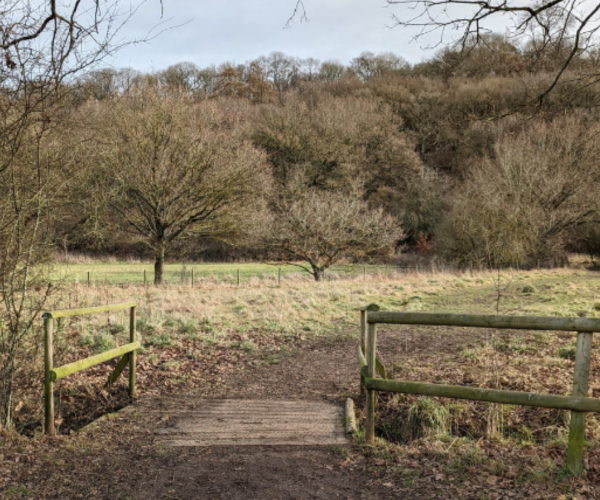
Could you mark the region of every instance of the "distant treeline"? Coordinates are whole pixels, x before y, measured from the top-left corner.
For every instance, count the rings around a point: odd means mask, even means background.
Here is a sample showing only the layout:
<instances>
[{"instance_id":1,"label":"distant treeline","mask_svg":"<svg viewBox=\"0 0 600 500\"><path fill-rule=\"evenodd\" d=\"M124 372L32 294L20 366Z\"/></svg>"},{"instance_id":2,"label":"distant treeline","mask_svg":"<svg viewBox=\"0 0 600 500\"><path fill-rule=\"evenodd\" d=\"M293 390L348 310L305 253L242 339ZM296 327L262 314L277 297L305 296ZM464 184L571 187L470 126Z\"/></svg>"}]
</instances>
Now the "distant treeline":
<instances>
[{"instance_id":1,"label":"distant treeline","mask_svg":"<svg viewBox=\"0 0 600 500\"><path fill-rule=\"evenodd\" d=\"M528 265L539 260L560 259L570 250L600 254L600 186L599 95L595 75L600 74L600 58L591 52L575 60L554 88L554 77L570 53L570 47L531 41L519 46L499 35L489 35L484 44L458 49L446 48L420 64L410 65L399 55L363 53L346 65L333 61L295 58L276 52L249 62L200 68L187 61L153 73L108 69L93 71L65 86L70 112L48 110L41 150L34 140L18 154L20 161L32 161L40 150L57 186L49 228L60 247L68 251L152 255L164 260L164 253L204 259L262 258L311 259L306 247L328 230L328 244L315 250L318 255L348 256L357 260L379 259L392 248L437 255L460 266ZM201 183L208 188L199 193L190 188ZM381 244L363 244L376 239L381 235Z\"/></svg>"}]
</instances>

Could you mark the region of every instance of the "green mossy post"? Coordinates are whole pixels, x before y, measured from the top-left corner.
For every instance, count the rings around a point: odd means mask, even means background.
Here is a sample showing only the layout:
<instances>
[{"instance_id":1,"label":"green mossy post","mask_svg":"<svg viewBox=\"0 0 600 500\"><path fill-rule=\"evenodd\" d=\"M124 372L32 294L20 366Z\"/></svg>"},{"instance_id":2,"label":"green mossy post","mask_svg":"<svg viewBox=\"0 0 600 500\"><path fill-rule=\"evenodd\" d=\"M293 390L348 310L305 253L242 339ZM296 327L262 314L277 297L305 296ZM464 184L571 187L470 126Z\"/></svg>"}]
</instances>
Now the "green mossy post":
<instances>
[{"instance_id":1,"label":"green mossy post","mask_svg":"<svg viewBox=\"0 0 600 500\"><path fill-rule=\"evenodd\" d=\"M51 372L53 368L53 319L45 314L43 317L45 334L44 338L45 350L45 389L44 393L45 399L45 433L52 436L55 435L54 418L53 389L53 382Z\"/></svg>"},{"instance_id":2,"label":"green mossy post","mask_svg":"<svg viewBox=\"0 0 600 500\"><path fill-rule=\"evenodd\" d=\"M367 392L366 401L367 411L365 427L365 439L368 444L374 444L375 432L375 390L367 388ZM372 323L368 324L367 341L367 349L366 353L367 367L366 374L367 378L374 378L376 366L376 324Z\"/></svg>"},{"instance_id":3,"label":"green mossy post","mask_svg":"<svg viewBox=\"0 0 600 500\"><path fill-rule=\"evenodd\" d=\"M567 467L571 473L577 476L581 475L583 471L583 452L585 439L586 413L577 411L571 411L570 428L568 446ZM575 369L573 387L573 397L586 397L588 392L590 363L591 359L592 333L588 333L578 332L577 339Z\"/></svg>"},{"instance_id":4,"label":"green mossy post","mask_svg":"<svg viewBox=\"0 0 600 500\"><path fill-rule=\"evenodd\" d=\"M130 396L135 396L136 368L136 350L129 352L129 388ZM132 306L130 309L130 343L136 342L136 306Z\"/></svg>"},{"instance_id":5,"label":"green mossy post","mask_svg":"<svg viewBox=\"0 0 600 500\"><path fill-rule=\"evenodd\" d=\"M360 347L362 350L363 355L366 355L366 317L367 311L377 311L381 308L376 304L373 303L368 305L360 307ZM364 376L361 369L360 384L360 396L362 397L364 393Z\"/></svg>"}]
</instances>

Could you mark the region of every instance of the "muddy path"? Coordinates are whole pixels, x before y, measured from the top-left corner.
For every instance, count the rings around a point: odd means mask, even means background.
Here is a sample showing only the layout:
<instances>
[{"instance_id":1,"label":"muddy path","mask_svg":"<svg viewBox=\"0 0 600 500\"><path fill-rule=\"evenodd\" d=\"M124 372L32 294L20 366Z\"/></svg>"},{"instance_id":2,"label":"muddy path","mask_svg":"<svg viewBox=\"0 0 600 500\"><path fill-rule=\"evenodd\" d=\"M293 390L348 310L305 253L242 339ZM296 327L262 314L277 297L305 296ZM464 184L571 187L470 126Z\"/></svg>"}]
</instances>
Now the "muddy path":
<instances>
[{"instance_id":1,"label":"muddy path","mask_svg":"<svg viewBox=\"0 0 600 500\"><path fill-rule=\"evenodd\" d=\"M352 440L345 446L265 446L185 448L163 447L155 443L151 423L141 414L105 419L91 430L75 436L62 436L45 444L46 458L41 461L31 460L31 469L23 471L21 498L160 499L249 499L402 498L404 489L385 480L369 468L368 459L352 453ZM332 343L323 343L278 359L277 364L266 364L239 371L217 390L207 390L195 395L203 397L252 399L325 401L342 404L345 398L358 394L358 372L355 352L356 340ZM381 346L392 345L390 341L383 340Z\"/></svg>"}]
</instances>

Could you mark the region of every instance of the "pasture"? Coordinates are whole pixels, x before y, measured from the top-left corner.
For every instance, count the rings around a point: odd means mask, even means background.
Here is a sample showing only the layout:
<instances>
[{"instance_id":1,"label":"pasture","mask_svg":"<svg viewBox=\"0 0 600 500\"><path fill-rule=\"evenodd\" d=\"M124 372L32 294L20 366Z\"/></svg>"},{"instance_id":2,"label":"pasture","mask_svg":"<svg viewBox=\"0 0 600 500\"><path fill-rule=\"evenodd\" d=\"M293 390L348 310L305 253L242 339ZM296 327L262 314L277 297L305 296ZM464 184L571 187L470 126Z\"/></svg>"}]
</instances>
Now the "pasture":
<instances>
[{"instance_id":1,"label":"pasture","mask_svg":"<svg viewBox=\"0 0 600 500\"><path fill-rule=\"evenodd\" d=\"M241 282L251 280L278 280L280 270L282 279L290 278L294 279L311 278L306 272L297 266L284 264L242 263L170 263L165 265L165 284L191 284L192 274L196 283L211 281L231 284L236 283L238 274ZM58 282L68 284L87 284L89 279L92 285L138 285L144 283L144 272L148 283L153 281L154 272L153 263L136 260L128 261L120 261L115 259L103 260L95 260L87 258L76 258L71 262L62 262L55 267L52 278ZM391 272L392 267L383 265L334 265L326 272L326 280L368 275L377 275Z\"/></svg>"}]
</instances>

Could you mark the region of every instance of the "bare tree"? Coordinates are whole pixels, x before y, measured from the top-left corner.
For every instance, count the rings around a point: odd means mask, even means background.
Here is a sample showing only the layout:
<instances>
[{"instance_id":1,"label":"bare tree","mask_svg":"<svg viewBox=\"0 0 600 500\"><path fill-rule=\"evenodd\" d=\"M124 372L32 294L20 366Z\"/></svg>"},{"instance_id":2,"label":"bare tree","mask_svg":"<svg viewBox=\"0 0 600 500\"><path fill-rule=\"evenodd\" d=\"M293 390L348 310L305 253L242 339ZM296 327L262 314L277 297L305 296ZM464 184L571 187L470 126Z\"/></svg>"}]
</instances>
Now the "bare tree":
<instances>
[{"instance_id":1,"label":"bare tree","mask_svg":"<svg viewBox=\"0 0 600 500\"><path fill-rule=\"evenodd\" d=\"M50 292L42 266L48 255L48 225L52 196L58 187L53 181L53 173L59 164L53 160L54 143L51 138L53 130L62 120L63 104L69 93L69 80L83 70L92 67L117 46L112 43L118 26L129 16L120 17L117 0L78 0L74 2L0 0L0 189L2 193L0 200L0 427L12 428L16 376L25 364L17 362L25 355L27 347L36 344L31 341L35 324Z\"/></svg>"},{"instance_id":2,"label":"bare tree","mask_svg":"<svg viewBox=\"0 0 600 500\"><path fill-rule=\"evenodd\" d=\"M290 264L298 266L311 274L317 282L322 280L326 269L344 257L358 257L377 252L390 251L402 236L400 223L381 209L370 209L357 192L349 193L334 193L311 190L299 199L282 204L269 221L262 225L262 237L264 243Z\"/></svg>"},{"instance_id":3,"label":"bare tree","mask_svg":"<svg viewBox=\"0 0 600 500\"><path fill-rule=\"evenodd\" d=\"M598 47L597 33L600 28L600 3L581 0L552 0L509 2L505 0L482 1L476 0L387 0L388 5L405 7L408 15L392 15L396 25L420 29L415 39L434 33L440 33L439 43L456 42L467 53L480 45L487 43L484 34L491 32L490 26L500 18L509 18L508 36L524 42L529 41L531 47L540 53L549 49L565 54L555 71L555 77L547 88L536 97L538 105L553 90L577 58ZM586 77L584 84L589 85L598 81L600 73L596 67L579 76ZM458 38L447 40L447 34L452 31L458 31Z\"/></svg>"},{"instance_id":4,"label":"bare tree","mask_svg":"<svg viewBox=\"0 0 600 500\"><path fill-rule=\"evenodd\" d=\"M177 91L164 94L154 88L127 95L107 110L104 120L106 125L105 132L109 144L101 145L100 160L105 169L104 175L113 191L112 206L123 218L130 230L139 235L155 252L155 283L162 284L165 254L172 242L191 233L207 236L225 235L237 231L250 210L252 201L268 191L270 176L264 155L243 138L242 116L233 109L222 109L217 101L204 101L195 103L187 93Z\"/></svg>"},{"instance_id":5,"label":"bare tree","mask_svg":"<svg viewBox=\"0 0 600 500\"><path fill-rule=\"evenodd\" d=\"M599 223L598 189L600 149L596 140L600 131L597 126L571 118L555 119L550 125L537 120L530 123L528 128L516 136L507 134L498 141L493 156L484 159L470 171L460 193L453 199L453 207L440 234L443 251L451 258L463 265L476 264L493 267L515 265L529 265L536 259L549 259L563 256L572 234L584 226Z\"/></svg>"}]
</instances>

